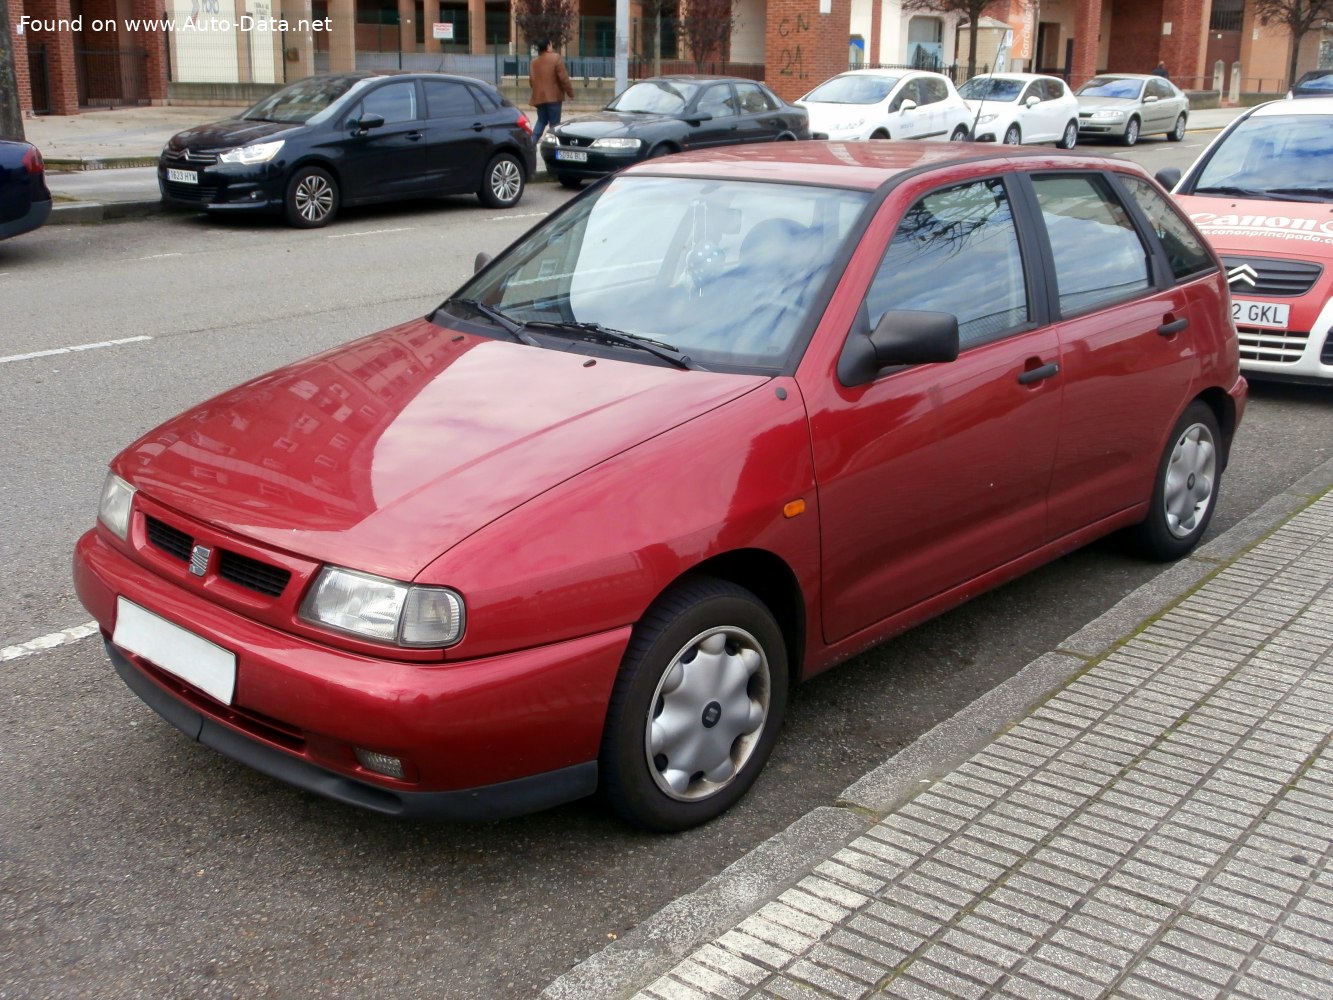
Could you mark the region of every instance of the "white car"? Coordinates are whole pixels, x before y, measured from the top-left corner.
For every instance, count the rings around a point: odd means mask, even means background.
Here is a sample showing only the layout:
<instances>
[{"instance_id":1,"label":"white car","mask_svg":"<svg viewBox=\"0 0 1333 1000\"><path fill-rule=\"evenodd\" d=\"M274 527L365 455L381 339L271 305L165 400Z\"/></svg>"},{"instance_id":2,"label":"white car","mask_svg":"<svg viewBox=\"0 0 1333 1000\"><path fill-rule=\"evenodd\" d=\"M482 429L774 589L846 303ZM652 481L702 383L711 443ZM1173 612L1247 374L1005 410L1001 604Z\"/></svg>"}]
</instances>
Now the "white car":
<instances>
[{"instance_id":1,"label":"white car","mask_svg":"<svg viewBox=\"0 0 1333 1000\"><path fill-rule=\"evenodd\" d=\"M1079 103L1063 80L1052 76L1024 73L996 73L972 78L960 88L960 94L972 112L973 135L976 141L1022 144L1055 143L1058 148L1071 149L1077 144Z\"/></svg>"},{"instance_id":2,"label":"white car","mask_svg":"<svg viewBox=\"0 0 1333 1000\"><path fill-rule=\"evenodd\" d=\"M970 133L971 114L950 80L939 73L911 70L852 70L833 77L816 87L794 103L807 110L812 137L836 140L891 139L933 139L959 141L966 139Z\"/></svg>"}]
</instances>

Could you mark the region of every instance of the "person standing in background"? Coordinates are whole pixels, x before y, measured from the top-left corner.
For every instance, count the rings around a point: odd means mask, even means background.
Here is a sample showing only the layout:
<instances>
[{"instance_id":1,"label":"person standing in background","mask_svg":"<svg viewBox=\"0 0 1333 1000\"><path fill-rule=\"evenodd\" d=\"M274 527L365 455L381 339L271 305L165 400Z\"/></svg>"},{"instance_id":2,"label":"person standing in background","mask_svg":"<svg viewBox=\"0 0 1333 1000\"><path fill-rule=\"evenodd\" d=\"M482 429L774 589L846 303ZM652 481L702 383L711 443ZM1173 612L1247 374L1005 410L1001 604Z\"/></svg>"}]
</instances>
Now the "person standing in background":
<instances>
[{"instance_id":1,"label":"person standing in background","mask_svg":"<svg viewBox=\"0 0 1333 1000\"><path fill-rule=\"evenodd\" d=\"M1169 79L1169 73L1166 65L1164 61L1159 61L1155 69L1153 70L1153 74L1164 79Z\"/></svg>"},{"instance_id":2,"label":"person standing in background","mask_svg":"<svg viewBox=\"0 0 1333 1000\"><path fill-rule=\"evenodd\" d=\"M537 41L538 54L532 61L530 68L531 102L537 109L537 116L533 134L535 141L539 141L548 126L552 128L559 124L561 117L561 106L564 99L575 97L569 76L561 56L555 52L549 38L543 37Z\"/></svg>"}]
</instances>

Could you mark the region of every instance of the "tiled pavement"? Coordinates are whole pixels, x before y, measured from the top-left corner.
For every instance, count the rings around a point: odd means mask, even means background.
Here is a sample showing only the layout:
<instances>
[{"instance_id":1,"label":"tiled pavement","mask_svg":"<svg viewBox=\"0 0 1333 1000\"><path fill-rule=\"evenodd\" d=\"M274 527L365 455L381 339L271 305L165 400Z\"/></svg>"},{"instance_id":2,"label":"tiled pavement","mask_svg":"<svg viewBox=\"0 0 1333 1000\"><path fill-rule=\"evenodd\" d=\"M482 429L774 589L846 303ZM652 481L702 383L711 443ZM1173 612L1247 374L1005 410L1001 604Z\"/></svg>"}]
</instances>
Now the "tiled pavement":
<instances>
[{"instance_id":1,"label":"tiled pavement","mask_svg":"<svg viewBox=\"0 0 1333 1000\"><path fill-rule=\"evenodd\" d=\"M615 972L610 990L595 989L597 976L573 974L547 988L547 997L635 995L636 1000L891 998L929 1000L1016 997L1038 1000L1245 998L1252 1000L1333 999L1333 494L1328 492L1248 549L1224 554L1175 604L1079 667L1035 708L956 765L847 834L849 823L792 883L698 945L664 974Z\"/></svg>"}]
</instances>

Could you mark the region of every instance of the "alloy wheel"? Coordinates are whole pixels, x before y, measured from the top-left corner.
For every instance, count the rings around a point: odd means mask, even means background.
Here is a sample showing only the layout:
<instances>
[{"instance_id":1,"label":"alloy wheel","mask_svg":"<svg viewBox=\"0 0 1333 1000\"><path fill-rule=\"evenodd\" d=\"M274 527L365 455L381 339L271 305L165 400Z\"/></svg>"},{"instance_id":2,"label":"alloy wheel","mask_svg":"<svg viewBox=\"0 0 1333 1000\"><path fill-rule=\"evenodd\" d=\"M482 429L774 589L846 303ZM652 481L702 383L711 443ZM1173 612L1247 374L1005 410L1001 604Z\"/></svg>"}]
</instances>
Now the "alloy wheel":
<instances>
[{"instance_id":1,"label":"alloy wheel","mask_svg":"<svg viewBox=\"0 0 1333 1000\"><path fill-rule=\"evenodd\" d=\"M1185 429L1177 439L1169 461L1163 486L1163 507L1168 529L1176 538L1185 538L1197 530L1201 520L1208 512L1212 503L1217 469L1217 449L1211 430L1202 423L1194 423Z\"/></svg>"}]
</instances>

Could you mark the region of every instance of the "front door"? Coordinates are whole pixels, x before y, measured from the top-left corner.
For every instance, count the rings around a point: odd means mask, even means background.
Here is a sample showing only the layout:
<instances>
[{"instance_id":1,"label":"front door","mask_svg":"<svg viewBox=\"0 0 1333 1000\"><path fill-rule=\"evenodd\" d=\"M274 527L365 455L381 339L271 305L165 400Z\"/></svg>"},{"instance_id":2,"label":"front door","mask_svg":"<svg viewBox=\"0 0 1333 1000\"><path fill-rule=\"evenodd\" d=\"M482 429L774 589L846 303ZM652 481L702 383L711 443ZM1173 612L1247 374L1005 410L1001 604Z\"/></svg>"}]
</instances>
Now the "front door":
<instances>
[{"instance_id":1,"label":"front door","mask_svg":"<svg viewBox=\"0 0 1333 1000\"><path fill-rule=\"evenodd\" d=\"M427 189L427 151L419 115L418 90L414 80L388 82L370 91L349 113L341 142L342 154L339 168L343 183L345 200L386 200L424 193ZM383 117L384 125L367 129L357 127L356 123L369 114Z\"/></svg>"}]
</instances>

